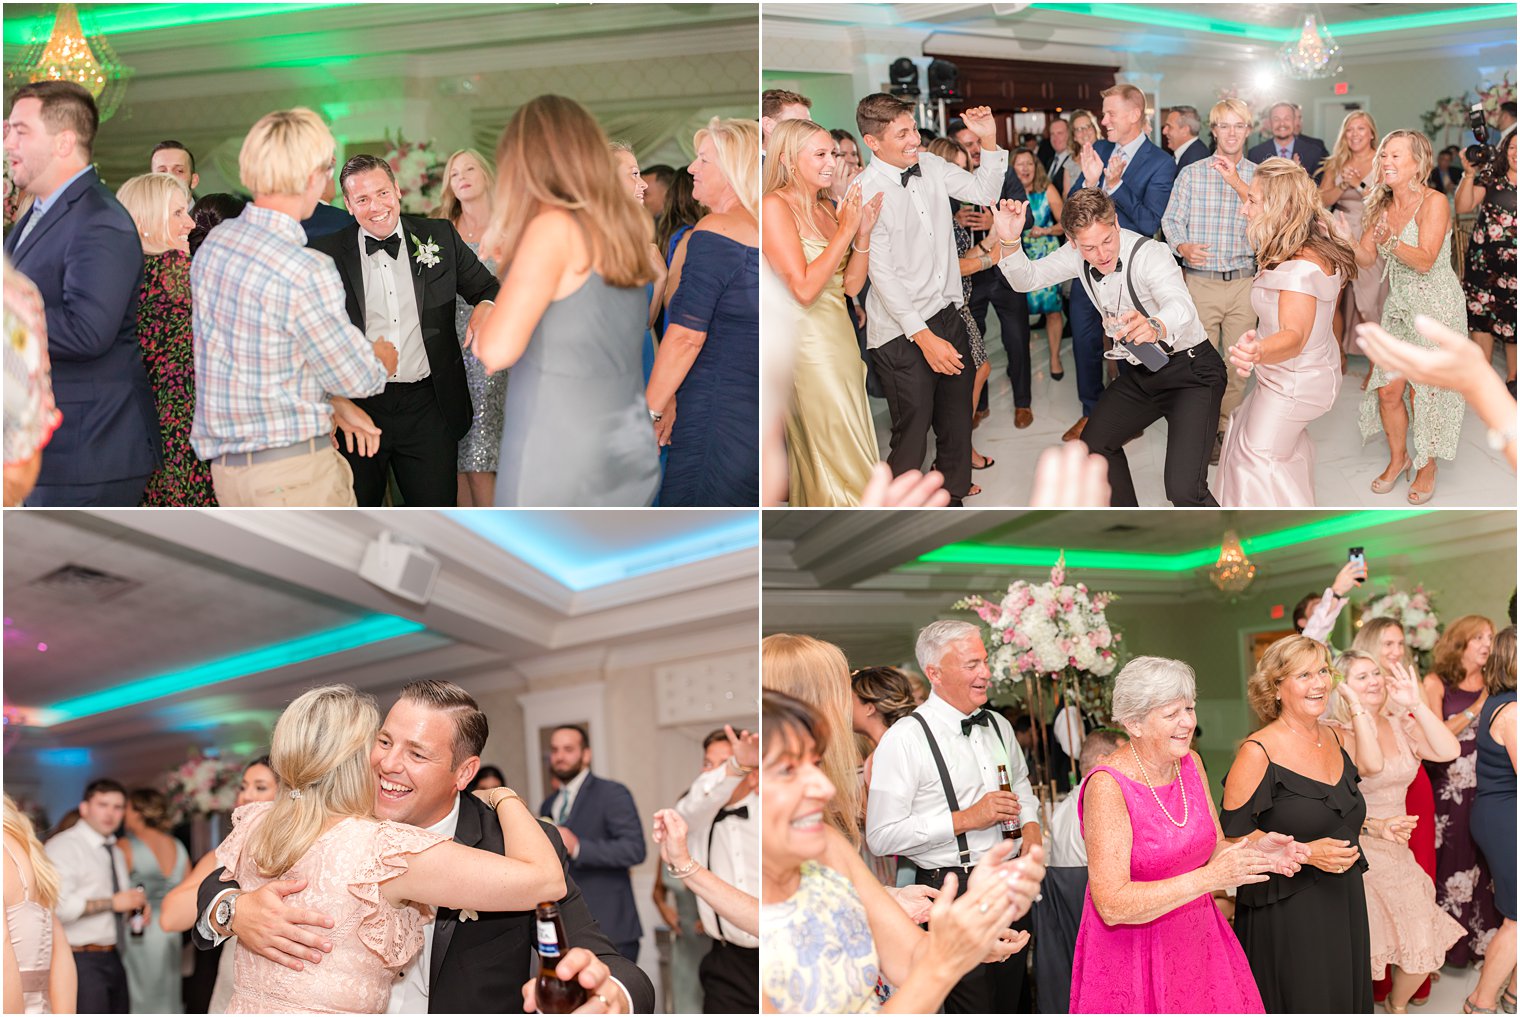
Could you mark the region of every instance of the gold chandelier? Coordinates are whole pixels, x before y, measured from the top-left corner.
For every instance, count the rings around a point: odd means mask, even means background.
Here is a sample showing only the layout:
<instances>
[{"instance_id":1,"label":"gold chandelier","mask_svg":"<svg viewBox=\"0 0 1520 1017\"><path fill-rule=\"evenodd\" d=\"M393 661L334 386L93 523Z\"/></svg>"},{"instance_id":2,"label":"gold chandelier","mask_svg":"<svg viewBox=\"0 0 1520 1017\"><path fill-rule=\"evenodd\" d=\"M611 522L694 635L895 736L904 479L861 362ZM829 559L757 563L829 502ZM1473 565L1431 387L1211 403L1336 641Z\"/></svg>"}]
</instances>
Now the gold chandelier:
<instances>
[{"instance_id":1,"label":"gold chandelier","mask_svg":"<svg viewBox=\"0 0 1520 1017\"><path fill-rule=\"evenodd\" d=\"M1257 569L1246 556L1235 531L1229 529L1224 535L1218 560L1209 570L1209 576L1214 585L1223 593L1237 595L1244 592L1251 584Z\"/></svg>"},{"instance_id":2,"label":"gold chandelier","mask_svg":"<svg viewBox=\"0 0 1520 1017\"><path fill-rule=\"evenodd\" d=\"M108 120L119 107L127 81L133 73L132 69L122 65L105 37L98 33L85 34L76 7L73 3L59 4L51 33L45 41L32 43L19 61L7 69L7 87L12 89L26 83L50 80L73 81L88 90L96 102L101 122Z\"/></svg>"}]
</instances>

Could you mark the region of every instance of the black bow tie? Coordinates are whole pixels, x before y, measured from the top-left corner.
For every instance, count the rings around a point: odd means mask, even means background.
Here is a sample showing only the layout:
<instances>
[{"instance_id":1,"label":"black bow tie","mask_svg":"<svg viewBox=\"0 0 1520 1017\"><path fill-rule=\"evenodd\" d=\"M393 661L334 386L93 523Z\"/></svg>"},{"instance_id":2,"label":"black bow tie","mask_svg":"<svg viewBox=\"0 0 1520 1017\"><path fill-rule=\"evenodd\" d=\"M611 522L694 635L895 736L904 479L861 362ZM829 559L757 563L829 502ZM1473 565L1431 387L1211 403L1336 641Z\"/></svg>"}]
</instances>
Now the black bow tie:
<instances>
[{"instance_id":1,"label":"black bow tie","mask_svg":"<svg viewBox=\"0 0 1520 1017\"><path fill-rule=\"evenodd\" d=\"M384 249L390 257L397 258L400 249L401 239L399 235L393 234L382 241L369 236L365 236L366 256L373 254L376 250Z\"/></svg>"},{"instance_id":2,"label":"black bow tie","mask_svg":"<svg viewBox=\"0 0 1520 1017\"><path fill-rule=\"evenodd\" d=\"M963 735L969 736L972 727L977 725L990 726L991 722L991 714L985 710L978 710L976 713L961 721L961 727Z\"/></svg>"},{"instance_id":3,"label":"black bow tie","mask_svg":"<svg viewBox=\"0 0 1520 1017\"><path fill-rule=\"evenodd\" d=\"M916 163L901 172L901 182L902 186L906 187L910 179L915 176L921 176L921 166Z\"/></svg>"},{"instance_id":4,"label":"black bow tie","mask_svg":"<svg viewBox=\"0 0 1520 1017\"><path fill-rule=\"evenodd\" d=\"M746 820L749 818L749 812L747 806L740 806L732 809L720 809L714 819L714 823L720 822L727 818L734 817Z\"/></svg>"},{"instance_id":5,"label":"black bow tie","mask_svg":"<svg viewBox=\"0 0 1520 1017\"><path fill-rule=\"evenodd\" d=\"M1107 277L1108 275L1116 273L1123 269L1123 261L1120 257L1116 262L1113 271L1107 274L1098 271L1096 267L1088 263L1086 267L1089 277L1093 282L1097 282Z\"/></svg>"}]
</instances>

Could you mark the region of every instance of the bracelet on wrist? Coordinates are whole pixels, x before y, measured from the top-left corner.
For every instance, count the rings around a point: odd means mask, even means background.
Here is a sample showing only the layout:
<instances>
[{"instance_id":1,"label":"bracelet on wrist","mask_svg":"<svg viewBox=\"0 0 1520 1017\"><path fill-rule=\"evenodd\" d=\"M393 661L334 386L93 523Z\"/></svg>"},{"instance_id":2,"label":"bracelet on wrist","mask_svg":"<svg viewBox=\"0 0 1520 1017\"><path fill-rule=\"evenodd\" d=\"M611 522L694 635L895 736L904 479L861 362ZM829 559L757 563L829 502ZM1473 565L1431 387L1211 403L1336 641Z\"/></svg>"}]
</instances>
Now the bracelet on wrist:
<instances>
[{"instance_id":1,"label":"bracelet on wrist","mask_svg":"<svg viewBox=\"0 0 1520 1017\"><path fill-rule=\"evenodd\" d=\"M694 859L690 859L685 867L679 870L667 862L665 868L666 873L672 877L678 879L685 879L695 872L700 867Z\"/></svg>"},{"instance_id":2,"label":"bracelet on wrist","mask_svg":"<svg viewBox=\"0 0 1520 1017\"><path fill-rule=\"evenodd\" d=\"M998 241L1000 246L1006 249L1015 248L1020 246L1021 242L1019 239L1012 242L1004 241L1000 237Z\"/></svg>"},{"instance_id":3,"label":"bracelet on wrist","mask_svg":"<svg viewBox=\"0 0 1520 1017\"><path fill-rule=\"evenodd\" d=\"M754 772L757 767L751 766L747 767L740 763L736 757L731 756L727 762L733 767L737 774L741 776Z\"/></svg>"},{"instance_id":4,"label":"bracelet on wrist","mask_svg":"<svg viewBox=\"0 0 1520 1017\"><path fill-rule=\"evenodd\" d=\"M856 246L856 244L853 240L849 248L856 253L864 254L868 254L870 249L869 246L863 249Z\"/></svg>"}]
</instances>

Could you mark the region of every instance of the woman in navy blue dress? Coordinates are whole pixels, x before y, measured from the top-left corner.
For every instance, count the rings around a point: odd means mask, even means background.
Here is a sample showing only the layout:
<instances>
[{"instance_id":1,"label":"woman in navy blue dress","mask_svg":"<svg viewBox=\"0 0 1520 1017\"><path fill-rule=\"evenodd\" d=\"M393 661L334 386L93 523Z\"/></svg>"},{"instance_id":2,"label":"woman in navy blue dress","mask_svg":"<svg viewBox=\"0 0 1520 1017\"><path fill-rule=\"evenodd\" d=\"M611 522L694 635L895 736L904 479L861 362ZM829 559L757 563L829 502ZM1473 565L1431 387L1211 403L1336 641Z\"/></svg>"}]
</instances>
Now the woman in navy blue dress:
<instances>
[{"instance_id":1,"label":"woman in navy blue dress","mask_svg":"<svg viewBox=\"0 0 1520 1017\"><path fill-rule=\"evenodd\" d=\"M756 121L715 119L695 137L697 156L691 165L694 198L712 211L691 231L678 287L669 305L667 325L646 391L658 441L671 447L658 503L663 506L757 506L759 499L758 464L758 172L759 126Z\"/></svg>"}]
</instances>

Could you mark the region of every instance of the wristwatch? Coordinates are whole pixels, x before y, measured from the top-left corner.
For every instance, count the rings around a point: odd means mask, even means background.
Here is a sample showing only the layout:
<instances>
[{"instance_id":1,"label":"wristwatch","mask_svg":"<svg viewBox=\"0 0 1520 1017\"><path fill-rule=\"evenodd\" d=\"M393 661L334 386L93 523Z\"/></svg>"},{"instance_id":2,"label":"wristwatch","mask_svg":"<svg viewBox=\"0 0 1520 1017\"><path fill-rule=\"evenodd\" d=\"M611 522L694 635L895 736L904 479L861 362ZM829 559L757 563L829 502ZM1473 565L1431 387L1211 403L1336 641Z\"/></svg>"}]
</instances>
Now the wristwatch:
<instances>
[{"instance_id":1,"label":"wristwatch","mask_svg":"<svg viewBox=\"0 0 1520 1017\"><path fill-rule=\"evenodd\" d=\"M649 415L652 422L657 423L662 420L663 414L652 409L649 410Z\"/></svg>"},{"instance_id":2,"label":"wristwatch","mask_svg":"<svg viewBox=\"0 0 1520 1017\"><path fill-rule=\"evenodd\" d=\"M214 925L218 928L226 931L229 936L232 932L231 923L235 914L237 898L241 895L241 891L231 891L221 898L217 903L214 909L213 916Z\"/></svg>"},{"instance_id":3,"label":"wristwatch","mask_svg":"<svg viewBox=\"0 0 1520 1017\"><path fill-rule=\"evenodd\" d=\"M1166 328L1163 322L1156 317L1152 316L1146 319L1148 325L1154 330L1156 337L1158 344L1166 339Z\"/></svg>"}]
</instances>

